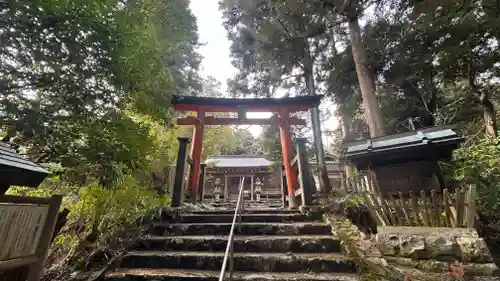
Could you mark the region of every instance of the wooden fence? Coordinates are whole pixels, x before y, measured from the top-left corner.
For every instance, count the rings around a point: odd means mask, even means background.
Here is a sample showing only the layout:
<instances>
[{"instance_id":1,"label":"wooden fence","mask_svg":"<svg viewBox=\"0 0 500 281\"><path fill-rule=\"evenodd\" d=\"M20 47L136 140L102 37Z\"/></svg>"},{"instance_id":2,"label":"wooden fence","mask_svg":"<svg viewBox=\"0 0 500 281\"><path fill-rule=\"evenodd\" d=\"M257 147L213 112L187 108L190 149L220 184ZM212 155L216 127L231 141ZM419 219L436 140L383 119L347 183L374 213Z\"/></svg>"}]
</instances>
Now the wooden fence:
<instances>
[{"instance_id":1,"label":"wooden fence","mask_svg":"<svg viewBox=\"0 0 500 281\"><path fill-rule=\"evenodd\" d=\"M409 196L405 196L400 192L395 196L388 198L384 198L380 195L379 190L371 179L365 176L358 181L358 188L372 217L376 219L378 226L421 226L438 227L469 228L473 227L476 215L476 208L475 204L476 196L476 187L473 185L456 190L453 195L445 188L442 194L437 194L435 190L431 190L430 194L426 194L423 190L418 194L409 193Z\"/></svg>"},{"instance_id":2,"label":"wooden fence","mask_svg":"<svg viewBox=\"0 0 500 281\"><path fill-rule=\"evenodd\" d=\"M40 277L41 272L52 238L62 197L60 196L54 196L50 198L42 198L11 196L0 196L0 280L19 280L38 281Z\"/></svg>"}]
</instances>

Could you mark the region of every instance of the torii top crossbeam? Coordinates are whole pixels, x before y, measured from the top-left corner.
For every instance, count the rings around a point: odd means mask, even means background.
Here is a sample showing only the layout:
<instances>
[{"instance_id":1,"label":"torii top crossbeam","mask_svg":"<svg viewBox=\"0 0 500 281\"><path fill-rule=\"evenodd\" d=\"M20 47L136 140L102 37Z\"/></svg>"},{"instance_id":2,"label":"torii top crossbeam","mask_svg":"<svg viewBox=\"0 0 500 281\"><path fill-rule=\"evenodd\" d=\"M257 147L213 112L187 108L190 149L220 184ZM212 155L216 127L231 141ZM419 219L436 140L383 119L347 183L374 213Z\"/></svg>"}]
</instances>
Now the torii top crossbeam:
<instances>
[{"instance_id":1,"label":"torii top crossbeam","mask_svg":"<svg viewBox=\"0 0 500 281\"><path fill-rule=\"evenodd\" d=\"M323 96L317 95L315 96L307 96L280 98L276 99L268 98L253 98L249 99L200 97L188 96L173 96L172 101L173 106L176 111L187 111L196 112L196 117L187 117L178 119L176 124L183 125L191 125L195 126L191 151L192 166L191 173L188 178L187 188L191 191L193 203L195 202L198 187L203 139L204 125L276 125L280 127L280 132L283 156L283 164L285 168L290 207L295 207L293 201L295 188L297 184L296 174L291 167L291 161L293 157L293 152L290 126L295 125L306 125L305 120L300 119L290 116L290 113L309 110L310 108L319 106ZM246 112L274 112L278 114L271 119L250 119L246 118ZM206 116L206 112L238 112L238 118L222 118L210 116Z\"/></svg>"},{"instance_id":2,"label":"torii top crossbeam","mask_svg":"<svg viewBox=\"0 0 500 281\"><path fill-rule=\"evenodd\" d=\"M173 96L172 103L176 111L197 111L202 110L206 112L236 112L241 109L245 109L246 112L277 112L286 107L289 113L308 110L312 107L319 105L323 96L321 95L316 95L314 96L305 96L281 98L220 98L206 97L184 96Z\"/></svg>"}]
</instances>

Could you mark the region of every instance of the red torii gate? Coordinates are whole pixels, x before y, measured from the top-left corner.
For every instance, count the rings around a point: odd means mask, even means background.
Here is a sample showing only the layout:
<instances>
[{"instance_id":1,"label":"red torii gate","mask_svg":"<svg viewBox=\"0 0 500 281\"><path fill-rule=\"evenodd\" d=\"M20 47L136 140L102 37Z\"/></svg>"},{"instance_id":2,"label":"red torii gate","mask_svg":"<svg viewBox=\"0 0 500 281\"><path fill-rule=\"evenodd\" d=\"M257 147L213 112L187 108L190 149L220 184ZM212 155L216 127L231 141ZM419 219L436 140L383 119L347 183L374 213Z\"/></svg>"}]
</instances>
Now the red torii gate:
<instances>
[{"instance_id":1,"label":"red torii gate","mask_svg":"<svg viewBox=\"0 0 500 281\"><path fill-rule=\"evenodd\" d=\"M190 156L192 160L192 171L189 175L186 189L190 190L192 196L196 196L198 187L204 132L204 125L279 125L284 167L289 198L293 198L297 182L296 174L293 170L291 163L293 156L293 147L290 126L295 125L306 125L305 120L289 116L292 113L303 111L307 111L311 108L319 105L323 96L321 95L307 96L281 98L276 99L268 98L256 98L248 99L226 98L199 97L191 96L173 96L172 103L175 111L187 111L196 113L196 117L188 117L177 119L177 125L190 125L194 126L193 137ZM273 112L278 115L269 119L249 119L245 116L247 112ZM218 118L211 116L205 116L206 112L238 112L238 118Z\"/></svg>"}]
</instances>

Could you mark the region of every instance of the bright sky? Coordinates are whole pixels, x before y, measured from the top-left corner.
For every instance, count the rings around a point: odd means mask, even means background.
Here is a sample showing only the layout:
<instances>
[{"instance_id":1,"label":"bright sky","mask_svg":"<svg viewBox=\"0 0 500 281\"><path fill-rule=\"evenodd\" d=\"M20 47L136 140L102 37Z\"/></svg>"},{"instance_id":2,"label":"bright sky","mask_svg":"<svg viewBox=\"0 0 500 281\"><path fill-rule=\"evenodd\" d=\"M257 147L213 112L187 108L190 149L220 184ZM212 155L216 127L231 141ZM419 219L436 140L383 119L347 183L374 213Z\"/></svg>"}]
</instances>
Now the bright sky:
<instances>
[{"instance_id":1,"label":"bright sky","mask_svg":"<svg viewBox=\"0 0 500 281\"><path fill-rule=\"evenodd\" d=\"M218 9L218 4L219 0L191 0L190 8L197 19L198 30L201 42L205 44L199 51L203 57L201 73L205 76L212 76L221 82L223 86L223 91L227 91L226 80L231 77L238 71L231 65L230 54L230 42L228 41L226 32L223 26L222 14ZM323 123L323 129L332 129L336 127L338 123L337 119L332 118ZM249 128L254 136L259 135L262 130L260 126L253 126ZM247 118L254 118L258 117L263 118L269 117L270 115L264 116L260 113L249 113ZM322 105L323 109L332 108L332 103ZM327 142L330 140L326 139L323 141Z\"/></svg>"}]
</instances>

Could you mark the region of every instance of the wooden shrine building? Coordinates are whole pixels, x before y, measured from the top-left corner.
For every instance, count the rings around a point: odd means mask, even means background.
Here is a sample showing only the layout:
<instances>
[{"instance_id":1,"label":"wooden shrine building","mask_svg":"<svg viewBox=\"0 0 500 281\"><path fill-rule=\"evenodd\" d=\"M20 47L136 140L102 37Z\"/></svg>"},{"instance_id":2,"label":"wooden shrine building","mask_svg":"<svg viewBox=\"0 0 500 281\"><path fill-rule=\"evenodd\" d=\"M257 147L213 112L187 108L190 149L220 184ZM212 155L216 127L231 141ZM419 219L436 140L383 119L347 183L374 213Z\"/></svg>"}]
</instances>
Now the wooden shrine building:
<instances>
[{"instance_id":1,"label":"wooden shrine building","mask_svg":"<svg viewBox=\"0 0 500 281\"><path fill-rule=\"evenodd\" d=\"M216 201L214 191L220 194L218 201L236 201L239 187L244 176L245 179L243 184L245 200L256 201L257 199L256 193L261 193L261 198L266 200L271 199L279 199L281 202L282 196L280 186L273 181L273 174L272 163L261 156L247 155L224 155L220 156L209 156L205 163L205 171L203 191L203 200Z\"/></svg>"},{"instance_id":2,"label":"wooden shrine building","mask_svg":"<svg viewBox=\"0 0 500 281\"><path fill-rule=\"evenodd\" d=\"M454 149L458 148L463 139L448 126L437 126L418 130L351 142L346 144L345 153L345 158L360 171L367 171L375 180L383 197L396 195L400 192L407 196L410 191L417 193L423 190L427 192L434 190L439 193L446 187L441 172L438 161L446 161L450 160Z\"/></svg>"},{"instance_id":3,"label":"wooden shrine building","mask_svg":"<svg viewBox=\"0 0 500 281\"><path fill-rule=\"evenodd\" d=\"M316 96L305 96L281 98L276 99L268 98L252 98L248 99L226 98L199 97L189 96L173 96L172 103L175 111L180 112L195 112L195 117L186 117L177 119L177 125L183 125L194 126L194 129L189 160L190 167L186 187L187 193L191 198L192 202L196 203L200 188L201 161L204 132L204 127L208 125L272 125L279 126L284 168L286 176L286 182L289 205L292 208L296 207L295 196L295 191L298 187L297 174L296 170L292 165L292 161L294 156L291 131L291 126L299 125L303 126L306 125L306 121L293 116L294 113L308 110L319 105L323 96L318 95ZM247 112L268 112L277 113L271 118L249 119L246 115ZM218 113L216 112L237 113L237 117L235 118L208 116L207 113Z\"/></svg>"},{"instance_id":4,"label":"wooden shrine building","mask_svg":"<svg viewBox=\"0 0 500 281\"><path fill-rule=\"evenodd\" d=\"M0 140L0 195L3 195L8 190L10 186L38 187L49 174L50 173L38 165L26 159L14 151L9 144Z\"/></svg>"}]
</instances>

